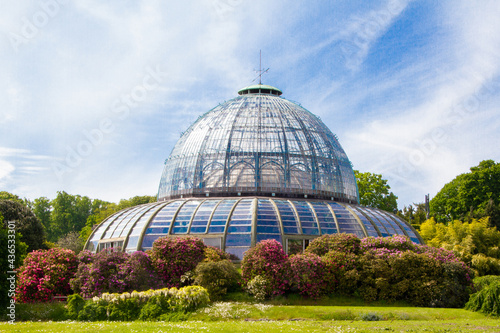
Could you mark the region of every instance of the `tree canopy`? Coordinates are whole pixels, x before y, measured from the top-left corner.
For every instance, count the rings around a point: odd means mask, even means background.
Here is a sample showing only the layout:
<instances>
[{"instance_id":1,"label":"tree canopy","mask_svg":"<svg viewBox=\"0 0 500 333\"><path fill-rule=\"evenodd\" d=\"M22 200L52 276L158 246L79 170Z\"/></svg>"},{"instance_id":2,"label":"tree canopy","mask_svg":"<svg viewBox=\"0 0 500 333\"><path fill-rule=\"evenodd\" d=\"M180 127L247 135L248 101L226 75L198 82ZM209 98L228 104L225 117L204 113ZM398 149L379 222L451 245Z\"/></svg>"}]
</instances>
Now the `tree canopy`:
<instances>
[{"instance_id":1,"label":"tree canopy","mask_svg":"<svg viewBox=\"0 0 500 333\"><path fill-rule=\"evenodd\" d=\"M381 174L375 174L368 172L362 173L356 170L354 170L357 182L361 205L377 208L393 213L397 211L397 196L390 192L390 187L385 179L383 179Z\"/></svg>"},{"instance_id":2,"label":"tree canopy","mask_svg":"<svg viewBox=\"0 0 500 333\"><path fill-rule=\"evenodd\" d=\"M500 163L496 163L492 160L485 160L480 162L478 166L470 168L471 172L462 174L458 176L442 188L430 202L430 206L431 216L435 217L437 222L448 222L459 219L470 218L478 218L486 216L490 216L490 223L500 228Z\"/></svg>"},{"instance_id":3,"label":"tree canopy","mask_svg":"<svg viewBox=\"0 0 500 333\"><path fill-rule=\"evenodd\" d=\"M7 200L0 200L0 212L3 216L4 220L3 223L5 228L7 228L7 221L15 221L15 231L21 235L21 239L20 240L28 245L28 251L31 251L45 248L44 243L46 239L45 232L42 224L29 208L17 201Z\"/></svg>"}]
</instances>

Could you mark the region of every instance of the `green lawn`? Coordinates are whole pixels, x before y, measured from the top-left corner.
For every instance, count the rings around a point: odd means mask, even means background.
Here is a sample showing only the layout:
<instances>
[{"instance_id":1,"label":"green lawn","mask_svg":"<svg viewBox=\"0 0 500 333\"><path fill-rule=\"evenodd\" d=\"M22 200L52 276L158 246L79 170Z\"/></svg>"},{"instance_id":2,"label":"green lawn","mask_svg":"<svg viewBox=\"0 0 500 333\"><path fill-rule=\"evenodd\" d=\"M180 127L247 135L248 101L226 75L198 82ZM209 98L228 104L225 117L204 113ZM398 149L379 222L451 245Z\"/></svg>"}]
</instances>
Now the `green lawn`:
<instances>
[{"instance_id":1,"label":"green lawn","mask_svg":"<svg viewBox=\"0 0 500 333\"><path fill-rule=\"evenodd\" d=\"M487 317L481 314L460 309L421 308L402 306L331 306L254 304L243 302L219 302L191 314L188 321L174 322L84 322L67 321L57 322L46 321L36 322L0 323L0 332L154 332L289 332L379 332L383 331L406 332L500 332L500 319ZM378 319L378 321L366 321L369 319Z\"/></svg>"}]
</instances>

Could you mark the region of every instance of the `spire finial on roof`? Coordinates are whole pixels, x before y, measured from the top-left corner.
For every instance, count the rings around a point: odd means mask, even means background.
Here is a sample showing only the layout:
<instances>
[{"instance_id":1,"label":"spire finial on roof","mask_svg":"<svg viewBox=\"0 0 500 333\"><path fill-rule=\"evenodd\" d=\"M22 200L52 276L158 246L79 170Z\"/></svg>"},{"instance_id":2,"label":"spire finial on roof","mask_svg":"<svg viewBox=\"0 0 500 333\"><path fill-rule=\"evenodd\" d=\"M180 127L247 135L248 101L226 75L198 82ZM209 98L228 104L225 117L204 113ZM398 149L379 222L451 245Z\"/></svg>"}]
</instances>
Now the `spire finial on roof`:
<instances>
[{"instance_id":1,"label":"spire finial on roof","mask_svg":"<svg viewBox=\"0 0 500 333\"><path fill-rule=\"evenodd\" d=\"M258 77L255 78L252 82L254 82L258 78L259 80L259 85L262 85L262 81L261 79L263 74L267 73L268 72L270 68L268 68L264 70L262 68L261 53L261 49L259 52L259 70L255 70L255 72L259 73Z\"/></svg>"}]
</instances>

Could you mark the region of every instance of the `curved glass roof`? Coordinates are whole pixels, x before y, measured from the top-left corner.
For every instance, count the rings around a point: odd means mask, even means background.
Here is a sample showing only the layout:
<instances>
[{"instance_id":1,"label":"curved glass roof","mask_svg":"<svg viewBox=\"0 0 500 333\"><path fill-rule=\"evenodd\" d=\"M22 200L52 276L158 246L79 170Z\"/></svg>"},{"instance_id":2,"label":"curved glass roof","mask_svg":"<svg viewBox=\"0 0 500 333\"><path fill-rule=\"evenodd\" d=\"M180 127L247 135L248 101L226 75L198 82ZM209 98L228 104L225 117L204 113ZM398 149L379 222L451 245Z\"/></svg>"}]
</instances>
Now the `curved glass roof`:
<instances>
[{"instance_id":1,"label":"curved glass roof","mask_svg":"<svg viewBox=\"0 0 500 333\"><path fill-rule=\"evenodd\" d=\"M241 95L214 108L202 116L183 133L166 161L159 187L158 200L195 196L202 197L247 195L252 196L271 196L291 198L318 198L353 203L358 203L358 194L355 177L350 161L335 136L320 119L299 105L279 96L280 90L271 86L255 85L240 90Z\"/></svg>"},{"instance_id":2,"label":"curved glass roof","mask_svg":"<svg viewBox=\"0 0 500 333\"><path fill-rule=\"evenodd\" d=\"M201 238L208 245L215 246L242 258L245 251L263 239L275 239L281 242L289 254L304 249L309 240L324 234L347 233L355 234L359 237L401 235L408 236L413 242L421 243L420 236L409 224L395 215L381 210L360 206L356 204L341 203L332 201L257 197L232 197L230 198L200 198L178 199L142 205L123 210L109 217L95 229L86 244L86 250L97 251L111 247L119 248L128 252L151 249L154 241L160 237L190 235Z\"/></svg>"}]
</instances>

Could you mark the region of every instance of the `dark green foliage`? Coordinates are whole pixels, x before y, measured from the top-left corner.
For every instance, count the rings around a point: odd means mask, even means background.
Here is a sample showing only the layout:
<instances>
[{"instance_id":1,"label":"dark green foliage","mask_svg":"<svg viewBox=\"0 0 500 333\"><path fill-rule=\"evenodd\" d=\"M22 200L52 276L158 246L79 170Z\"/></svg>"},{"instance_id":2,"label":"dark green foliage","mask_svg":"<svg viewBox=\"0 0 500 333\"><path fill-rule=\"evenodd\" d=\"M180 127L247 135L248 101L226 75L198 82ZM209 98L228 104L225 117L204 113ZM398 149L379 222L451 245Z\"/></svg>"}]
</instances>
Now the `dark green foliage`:
<instances>
[{"instance_id":1,"label":"dark green foliage","mask_svg":"<svg viewBox=\"0 0 500 333\"><path fill-rule=\"evenodd\" d=\"M201 286L207 289L212 300L218 299L229 291L234 291L238 288L241 277L234 264L229 260L226 259L214 262L202 262L197 265L194 271L194 284Z\"/></svg>"},{"instance_id":2,"label":"dark green foliage","mask_svg":"<svg viewBox=\"0 0 500 333\"><path fill-rule=\"evenodd\" d=\"M108 304L107 310L109 314L108 319L112 321L132 321L138 319L141 312L141 307L138 299L133 298L122 300Z\"/></svg>"},{"instance_id":3,"label":"dark green foliage","mask_svg":"<svg viewBox=\"0 0 500 333\"><path fill-rule=\"evenodd\" d=\"M355 254L359 253L361 241L356 235L342 233L340 234L324 235L313 240L306 249L305 252L312 253L317 255L322 256L333 250L336 251L353 253Z\"/></svg>"},{"instance_id":4,"label":"dark green foliage","mask_svg":"<svg viewBox=\"0 0 500 333\"><path fill-rule=\"evenodd\" d=\"M107 312L106 305L102 303L96 303L91 301L87 301L85 305L78 315L78 320L83 321L103 321L107 320Z\"/></svg>"},{"instance_id":5,"label":"dark green foliage","mask_svg":"<svg viewBox=\"0 0 500 333\"><path fill-rule=\"evenodd\" d=\"M6 229L8 221L15 221L15 231L21 235L21 239L20 240L28 245L28 252L40 249L45 249L44 243L46 239L43 225L41 223L36 217L31 210L22 204L11 200L0 200L0 213L4 218L3 224Z\"/></svg>"},{"instance_id":6,"label":"dark green foliage","mask_svg":"<svg viewBox=\"0 0 500 333\"><path fill-rule=\"evenodd\" d=\"M71 195L63 191L57 193L57 195L55 199L50 202L53 209L51 213L51 219L48 237L49 241L56 242L61 237L73 231L78 233L86 224L87 218L90 216L92 208L92 203L91 199L85 196L75 195Z\"/></svg>"},{"instance_id":7,"label":"dark green foliage","mask_svg":"<svg viewBox=\"0 0 500 333\"><path fill-rule=\"evenodd\" d=\"M334 292L340 294L354 294L359 278L359 273L356 268L356 259L357 257L354 253L331 250L321 258L324 265L323 279L325 283L326 292L330 294Z\"/></svg>"},{"instance_id":8,"label":"dark green foliage","mask_svg":"<svg viewBox=\"0 0 500 333\"><path fill-rule=\"evenodd\" d=\"M68 295L67 301L66 310L68 318L76 320L78 317L79 312L84 308L85 304L85 300L78 294L74 294L69 296Z\"/></svg>"},{"instance_id":9,"label":"dark green foliage","mask_svg":"<svg viewBox=\"0 0 500 333\"><path fill-rule=\"evenodd\" d=\"M481 312L489 315L500 316L500 276L486 276L474 280L476 286L480 288L477 292L471 295L470 298L465 307L467 309L473 311Z\"/></svg>"},{"instance_id":10,"label":"dark green foliage","mask_svg":"<svg viewBox=\"0 0 500 333\"><path fill-rule=\"evenodd\" d=\"M384 320L382 316L376 313L370 312L366 313L363 313L360 317L361 320L364 321L377 321Z\"/></svg>"},{"instance_id":11,"label":"dark green foliage","mask_svg":"<svg viewBox=\"0 0 500 333\"><path fill-rule=\"evenodd\" d=\"M485 216L489 216L493 218L490 222L495 226L500 227L500 220L498 220L498 215L500 195L500 163L497 163L492 160L483 160L478 166L470 168L471 172L459 175L453 180L445 185L430 202L431 216L435 217L437 222L448 222L459 219L470 218L480 218Z\"/></svg>"},{"instance_id":12,"label":"dark green foliage","mask_svg":"<svg viewBox=\"0 0 500 333\"><path fill-rule=\"evenodd\" d=\"M367 172L362 173L354 169L360 200L360 204L384 210L392 213L397 212L397 196L390 192L389 193L390 187L385 179L382 179L382 175L378 174L374 174Z\"/></svg>"},{"instance_id":13,"label":"dark green foliage","mask_svg":"<svg viewBox=\"0 0 500 333\"><path fill-rule=\"evenodd\" d=\"M150 298L147 302L142 308L140 312L139 319L146 321L153 321L157 320L164 314L175 311L170 300L170 298L164 295L157 295L159 296L154 296Z\"/></svg>"},{"instance_id":14,"label":"dark green foliage","mask_svg":"<svg viewBox=\"0 0 500 333\"><path fill-rule=\"evenodd\" d=\"M70 319L67 314L66 307L65 309L66 302L51 302L47 303L16 303L16 322L21 321L64 321Z\"/></svg>"}]
</instances>

